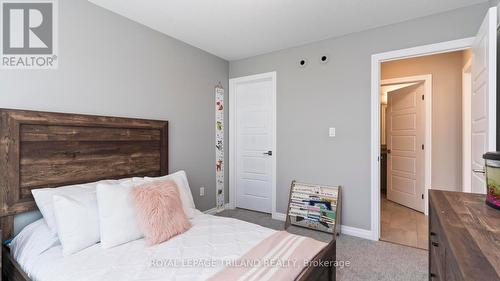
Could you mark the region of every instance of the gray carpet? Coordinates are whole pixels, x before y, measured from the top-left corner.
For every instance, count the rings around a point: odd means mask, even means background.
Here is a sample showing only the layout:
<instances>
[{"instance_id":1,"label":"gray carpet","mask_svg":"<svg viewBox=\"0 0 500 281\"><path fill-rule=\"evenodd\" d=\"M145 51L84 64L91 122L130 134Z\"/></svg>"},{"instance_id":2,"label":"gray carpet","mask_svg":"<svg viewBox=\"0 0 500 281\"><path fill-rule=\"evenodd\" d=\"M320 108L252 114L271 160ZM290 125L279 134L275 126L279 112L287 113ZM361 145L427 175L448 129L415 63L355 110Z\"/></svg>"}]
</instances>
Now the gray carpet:
<instances>
[{"instance_id":1,"label":"gray carpet","mask_svg":"<svg viewBox=\"0 0 500 281\"><path fill-rule=\"evenodd\" d=\"M428 280L428 270L427 251L380 241L373 241L345 235L341 235L338 239L337 244L337 261L350 261L350 267L337 268L337 280L343 281L372 280L383 280L406 281ZM227 210L217 214L220 216L231 217L250 222L266 227L278 230L282 230L284 226L284 222L271 219L271 215L240 209ZM293 227L289 231L298 234L308 236L321 241L327 242L331 239L331 235L325 233L309 230L302 228Z\"/></svg>"}]
</instances>

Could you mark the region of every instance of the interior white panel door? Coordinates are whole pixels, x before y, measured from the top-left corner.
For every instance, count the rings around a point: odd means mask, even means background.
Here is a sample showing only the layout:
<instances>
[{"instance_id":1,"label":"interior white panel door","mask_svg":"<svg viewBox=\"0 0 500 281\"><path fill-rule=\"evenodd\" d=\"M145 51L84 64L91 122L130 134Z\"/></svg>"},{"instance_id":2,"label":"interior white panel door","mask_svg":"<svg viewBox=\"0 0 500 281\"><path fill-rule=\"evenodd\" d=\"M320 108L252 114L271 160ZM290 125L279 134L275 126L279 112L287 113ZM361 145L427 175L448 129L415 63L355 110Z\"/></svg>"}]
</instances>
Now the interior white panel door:
<instances>
[{"instance_id":1,"label":"interior white panel door","mask_svg":"<svg viewBox=\"0 0 500 281\"><path fill-rule=\"evenodd\" d=\"M423 148L425 141L425 103L421 98L424 92L424 83L420 83L393 91L388 93L387 118L386 122L388 155L387 164L387 198L390 200L413 209L423 212L425 207L423 198L425 178L425 156Z\"/></svg>"},{"instance_id":2,"label":"interior white panel door","mask_svg":"<svg viewBox=\"0 0 500 281\"><path fill-rule=\"evenodd\" d=\"M497 7L490 8L476 36L473 46L472 69L471 127L471 162L472 170L471 191L474 193L486 193L486 188L484 172L484 161L482 156L486 151L496 151L496 45Z\"/></svg>"},{"instance_id":3,"label":"interior white panel door","mask_svg":"<svg viewBox=\"0 0 500 281\"><path fill-rule=\"evenodd\" d=\"M273 83L272 79L259 79L252 81L247 81L236 84L234 90L236 110L236 130L235 134L236 138L236 186L237 194L236 207L268 213L272 212L272 192L273 176L272 157L274 157L272 152L274 132L273 123L274 106L273 102Z\"/></svg>"}]
</instances>

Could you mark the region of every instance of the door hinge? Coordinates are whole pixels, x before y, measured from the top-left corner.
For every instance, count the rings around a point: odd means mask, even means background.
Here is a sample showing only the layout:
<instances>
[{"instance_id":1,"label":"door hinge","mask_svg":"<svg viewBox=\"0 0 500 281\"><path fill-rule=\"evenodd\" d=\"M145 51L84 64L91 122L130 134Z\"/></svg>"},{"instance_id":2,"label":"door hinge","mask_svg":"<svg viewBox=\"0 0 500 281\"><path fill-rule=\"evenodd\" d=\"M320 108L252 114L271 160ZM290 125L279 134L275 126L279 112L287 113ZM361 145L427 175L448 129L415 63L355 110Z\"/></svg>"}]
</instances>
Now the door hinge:
<instances>
[{"instance_id":1,"label":"door hinge","mask_svg":"<svg viewBox=\"0 0 500 281\"><path fill-rule=\"evenodd\" d=\"M425 100L424 95L422 95L422 100Z\"/></svg>"},{"instance_id":2,"label":"door hinge","mask_svg":"<svg viewBox=\"0 0 500 281\"><path fill-rule=\"evenodd\" d=\"M424 194L421 194L421 198L424 199Z\"/></svg>"},{"instance_id":3,"label":"door hinge","mask_svg":"<svg viewBox=\"0 0 500 281\"><path fill-rule=\"evenodd\" d=\"M425 146L424 148L424 144L421 145L422 150L424 150Z\"/></svg>"}]
</instances>

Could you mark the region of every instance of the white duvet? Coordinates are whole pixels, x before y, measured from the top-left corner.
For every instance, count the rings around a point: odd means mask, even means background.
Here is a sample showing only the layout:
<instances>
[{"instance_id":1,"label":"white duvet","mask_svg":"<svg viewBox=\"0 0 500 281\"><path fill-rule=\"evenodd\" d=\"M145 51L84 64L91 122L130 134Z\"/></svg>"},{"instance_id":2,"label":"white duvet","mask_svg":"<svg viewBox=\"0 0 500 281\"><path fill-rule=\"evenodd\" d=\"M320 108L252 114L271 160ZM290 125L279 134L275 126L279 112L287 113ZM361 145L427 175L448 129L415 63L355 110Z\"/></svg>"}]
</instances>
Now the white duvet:
<instances>
[{"instance_id":1,"label":"white duvet","mask_svg":"<svg viewBox=\"0 0 500 281\"><path fill-rule=\"evenodd\" d=\"M143 239L131 242L109 249L103 249L98 244L72 255L63 257L61 246L57 245L52 247L40 254L36 253L31 254L24 252L22 260L17 260L23 269L33 281L119 281L138 280L142 281L151 280L205 280L224 268L223 260L233 260L242 256L255 245L276 231L261 226L239 220L203 214L199 212L191 221L193 226L189 231L166 242L152 247L146 246Z\"/></svg>"}]
</instances>

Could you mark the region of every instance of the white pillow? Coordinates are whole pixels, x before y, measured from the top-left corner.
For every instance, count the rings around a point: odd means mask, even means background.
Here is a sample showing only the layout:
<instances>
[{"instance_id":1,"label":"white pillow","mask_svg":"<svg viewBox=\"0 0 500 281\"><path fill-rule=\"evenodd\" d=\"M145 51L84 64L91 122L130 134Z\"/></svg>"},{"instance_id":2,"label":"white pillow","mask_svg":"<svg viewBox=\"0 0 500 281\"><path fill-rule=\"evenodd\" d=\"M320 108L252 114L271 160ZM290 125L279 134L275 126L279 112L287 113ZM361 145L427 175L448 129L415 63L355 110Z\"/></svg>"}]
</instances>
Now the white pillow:
<instances>
[{"instance_id":1,"label":"white pillow","mask_svg":"<svg viewBox=\"0 0 500 281\"><path fill-rule=\"evenodd\" d=\"M44 218L47 225L52 233L55 234L57 233L57 228L54 214L53 201L53 196L56 195L70 196L72 198L79 198L88 194L95 194L95 189L98 183L109 183L127 181L131 179L123 179L118 181L114 180L107 180L96 182L81 184L58 187L59 188L50 188L34 189L31 191L37 206Z\"/></svg>"},{"instance_id":2,"label":"white pillow","mask_svg":"<svg viewBox=\"0 0 500 281\"><path fill-rule=\"evenodd\" d=\"M186 215L189 219L194 218L197 212L189 184L187 178L185 171L182 170L165 176L159 177L145 177L144 180L146 181L159 180L163 180L167 179L172 180L176 183L179 191L179 196L182 203L183 209Z\"/></svg>"},{"instance_id":3,"label":"white pillow","mask_svg":"<svg viewBox=\"0 0 500 281\"><path fill-rule=\"evenodd\" d=\"M25 264L27 259L35 257L41 254L47 250L59 244L59 241L57 235L51 232L43 218L42 218L26 226L12 241L9 246L13 257L19 264Z\"/></svg>"},{"instance_id":4,"label":"white pillow","mask_svg":"<svg viewBox=\"0 0 500 281\"><path fill-rule=\"evenodd\" d=\"M99 222L99 216L97 206L97 201L95 192L82 194L77 198L60 195L53 195L53 204L58 236L62 246L63 255L70 255L93 245L100 241Z\"/></svg>"},{"instance_id":5,"label":"white pillow","mask_svg":"<svg viewBox=\"0 0 500 281\"><path fill-rule=\"evenodd\" d=\"M116 183L99 183L97 186L97 200L99 212L101 247L108 248L142 238L143 234L140 228L138 219L132 196L132 190L134 186L139 183L134 181L134 183L130 182Z\"/></svg>"}]
</instances>

